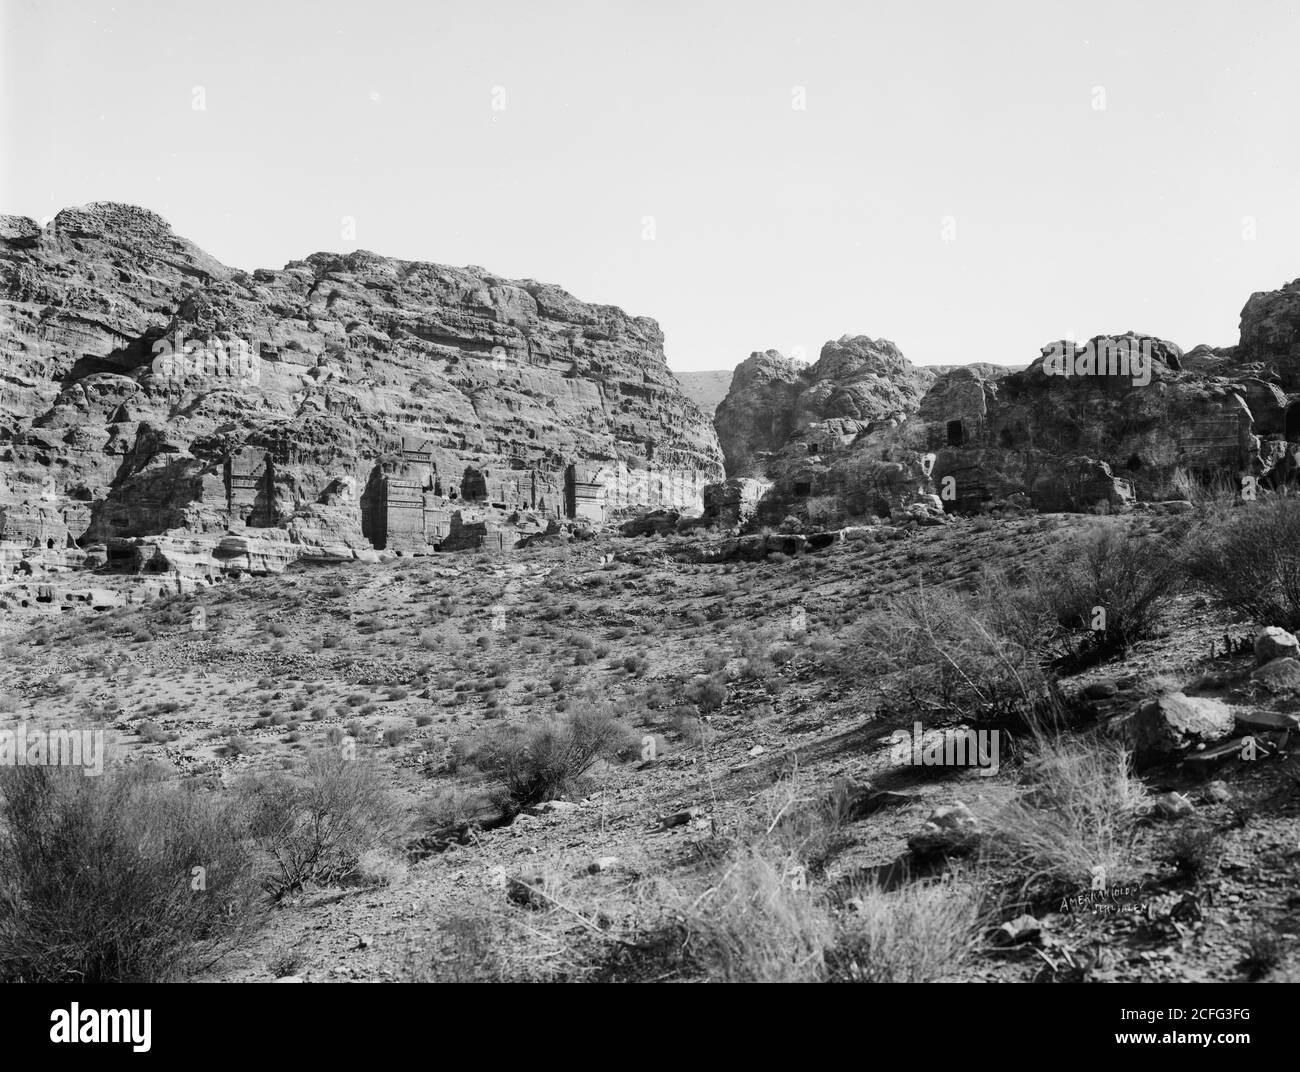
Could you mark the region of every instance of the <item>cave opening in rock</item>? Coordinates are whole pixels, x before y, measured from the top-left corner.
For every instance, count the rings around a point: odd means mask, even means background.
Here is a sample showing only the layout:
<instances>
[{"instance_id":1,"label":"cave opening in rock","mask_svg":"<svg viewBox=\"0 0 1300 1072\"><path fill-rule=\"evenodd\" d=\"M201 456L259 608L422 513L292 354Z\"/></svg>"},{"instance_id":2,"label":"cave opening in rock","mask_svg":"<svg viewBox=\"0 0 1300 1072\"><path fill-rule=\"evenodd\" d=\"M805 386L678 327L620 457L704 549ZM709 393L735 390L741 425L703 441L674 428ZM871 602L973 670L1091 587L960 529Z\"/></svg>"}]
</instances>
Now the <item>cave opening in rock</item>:
<instances>
[{"instance_id":1,"label":"cave opening in rock","mask_svg":"<svg viewBox=\"0 0 1300 1072\"><path fill-rule=\"evenodd\" d=\"M794 494L798 497L806 497L811 495L811 483L807 481L797 481L794 486Z\"/></svg>"},{"instance_id":2,"label":"cave opening in rock","mask_svg":"<svg viewBox=\"0 0 1300 1072\"><path fill-rule=\"evenodd\" d=\"M1127 470L1131 472L1136 472L1142 468L1142 461L1138 455L1135 453L1130 455L1126 463Z\"/></svg>"},{"instance_id":3,"label":"cave opening in rock","mask_svg":"<svg viewBox=\"0 0 1300 1072\"><path fill-rule=\"evenodd\" d=\"M960 420L951 420L947 422L947 444L950 446L959 446L963 444L964 440L964 433L963 422Z\"/></svg>"},{"instance_id":4,"label":"cave opening in rock","mask_svg":"<svg viewBox=\"0 0 1300 1072\"><path fill-rule=\"evenodd\" d=\"M466 500L475 501L486 501L488 497L487 484L487 471L480 471L472 467L466 467L461 482L461 497Z\"/></svg>"},{"instance_id":5,"label":"cave opening in rock","mask_svg":"<svg viewBox=\"0 0 1300 1072\"><path fill-rule=\"evenodd\" d=\"M1012 433L1010 429L1002 429L999 435L999 441L1001 446L1006 449L1010 449L1014 442Z\"/></svg>"},{"instance_id":6,"label":"cave opening in rock","mask_svg":"<svg viewBox=\"0 0 1300 1072\"><path fill-rule=\"evenodd\" d=\"M1289 442L1295 442L1300 439L1300 404L1293 403L1286 411L1284 429L1285 439Z\"/></svg>"}]
</instances>

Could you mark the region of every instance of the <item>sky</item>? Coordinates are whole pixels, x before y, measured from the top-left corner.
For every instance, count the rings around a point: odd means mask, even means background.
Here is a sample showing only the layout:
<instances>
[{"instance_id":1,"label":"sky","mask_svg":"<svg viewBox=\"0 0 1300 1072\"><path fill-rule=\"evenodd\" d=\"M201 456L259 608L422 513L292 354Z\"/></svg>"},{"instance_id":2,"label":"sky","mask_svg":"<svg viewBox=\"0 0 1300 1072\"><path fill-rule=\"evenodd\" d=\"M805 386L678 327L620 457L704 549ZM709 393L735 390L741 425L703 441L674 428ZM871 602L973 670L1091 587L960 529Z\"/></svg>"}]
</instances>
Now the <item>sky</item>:
<instances>
[{"instance_id":1,"label":"sky","mask_svg":"<svg viewBox=\"0 0 1300 1072\"><path fill-rule=\"evenodd\" d=\"M728 369L759 349L814 361L824 341L846 334L892 339L914 363L1028 363L1049 340L1139 330L1191 345L1236 343L1240 309L1250 294L1300 277L1300 7L1293 0L1225 2L766 0L494 0L490 3L300 0L0 0L0 211L43 219L65 207L105 199L145 205L232 268L278 267L316 251L358 249L557 283L578 297L658 319L674 370Z\"/></svg>"}]
</instances>

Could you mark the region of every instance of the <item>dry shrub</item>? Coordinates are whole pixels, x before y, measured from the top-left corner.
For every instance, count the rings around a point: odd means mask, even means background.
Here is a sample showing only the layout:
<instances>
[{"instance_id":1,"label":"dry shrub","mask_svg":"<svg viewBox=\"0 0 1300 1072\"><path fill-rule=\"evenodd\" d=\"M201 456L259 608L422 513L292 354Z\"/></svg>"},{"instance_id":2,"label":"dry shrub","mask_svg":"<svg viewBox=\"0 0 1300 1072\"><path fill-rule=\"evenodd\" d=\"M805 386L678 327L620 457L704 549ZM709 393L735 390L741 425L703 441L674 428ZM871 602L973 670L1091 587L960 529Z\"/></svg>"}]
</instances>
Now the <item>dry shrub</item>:
<instances>
[{"instance_id":1,"label":"dry shrub","mask_svg":"<svg viewBox=\"0 0 1300 1072\"><path fill-rule=\"evenodd\" d=\"M823 873L831 861L853 842L847 828L852 820L854 785L846 779L838 779L824 792L807 794L801 792L797 770L789 779L780 783L771 791L770 818L763 836L770 836L772 843L790 859L803 866L814 875Z\"/></svg>"},{"instance_id":2,"label":"dry shrub","mask_svg":"<svg viewBox=\"0 0 1300 1072\"><path fill-rule=\"evenodd\" d=\"M753 846L731 855L712 886L692 901L662 879L648 894L660 915L658 929L639 945L643 955L682 974L725 982L926 982L952 973L976 946L983 917L975 887L950 882L910 886L891 893L869 884L851 889L846 908L834 911L820 894L791 879L788 863L778 863Z\"/></svg>"},{"instance_id":3,"label":"dry shrub","mask_svg":"<svg viewBox=\"0 0 1300 1072\"><path fill-rule=\"evenodd\" d=\"M419 809L421 821L437 830L461 827L492 812L491 801L485 792L467 785L453 783L435 787L429 796L421 802Z\"/></svg>"},{"instance_id":4,"label":"dry shrub","mask_svg":"<svg viewBox=\"0 0 1300 1072\"><path fill-rule=\"evenodd\" d=\"M366 852L383 848L402 828L405 821L371 760L345 758L341 752L323 749L309 754L304 775L277 774L255 777L241 785L250 814L250 827L271 862L263 878L264 887L278 899L308 883L336 883L355 876Z\"/></svg>"},{"instance_id":5,"label":"dry shrub","mask_svg":"<svg viewBox=\"0 0 1300 1072\"><path fill-rule=\"evenodd\" d=\"M1058 625L1068 632L1089 631L1095 647L1107 652L1118 652L1155 634L1164 612L1181 579L1178 540L1168 538L1136 535L1122 519L1094 521L1082 532L1067 540L1040 570L1034 590L1041 594ZM1094 616L1098 608L1105 612L1101 628L1094 628Z\"/></svg>"},{"instance_id":6,"label":"dry shrub","mask_svg":"<svg viewBox=\"0 0 1300 1072\"><path fill-rule=\"evenodd\" d=\"M683 694L686 699L697 706L702 713L710 713L716 711L725 703L728 693L725 674L718 672L694 678L684 689Z\"/></svg>"},{"instance_id":7,"label":"dry shrub","mask_svg":"<svg viewBox=\"0 0 1300 1072\"><path fill-rule=\"evenodd\" d=\"M508 811L516 811L579 791L587 774L598 760L615 752L631 740L630 731L614 717L610 706L581 701L562 716L546 719L525 727L508 727L489 739L477 761L480 768L498 780L497 802Z\"/></svg>"},{"instance_id":8,"label":"dry shrub","mask_svg":"<svg viewBox=\"0 0 1300 1072\"><path fill-rule=\"evenodd\" d=\"M259 894L252 848L238 803L164 782L165 774L146 765L109 769L96 778L58 767L0 768L0 979L7 981L82 982L157 982L183 978L211 964L248 934L255 920Z\"/></svg>"},{"instance_id":9,"label":"dry shrub","mask_svg":"<svg viewBox=\"0 0 1300 1072\"><path fill-rule=\"evenodd\" d=\"M1209 592L1225 606L1261 626L1276 625L1292 630L1300 628L1300 498L1277 497L1243 505L1237 510L1209 517L1195 528L1184 549L1183 560L1186 576Z\"/></svg>"},{"instance_id":10,"label":"dry shrub","mask_svg":"<svg viewBox=\"0 0 1300 1072\"><path fill-rule=\"evenodd\" d=\"M544 915L510 906L503 896L480 893L465 896L452 911L440 917L431 931L407 936L401 978L404 982L455 982L464 983L580 981L590 975L597 963L591 949L600 948L601 938L593 934L590 941L571 916L556 912Z\"/></svg>"},{"instance_id":11,"label":"dry shrub","mask_svg":"<svg viewBox=\"0 0 1300 1072\"><path fill-rule=\"evenodd\" d=\"M1230 474L1217 472L1210 479L1200 480L1178 467L1165 486L1155 489L1154 498L1187 500L1202 510L1225 512L1240 502L1240 487Z\"/></svg>"},{"instance_id":12,"label":"dry shrub","mask_svg":"<svg viewBox=\"0 0 1300 1072\"><path fill-rule=\"evenodd\" d=\"M360 856L352 878L357 882L364 885L391 886L400 884L409 874L409 866L404 856L398 850L388 847L366 849Z\"/></svg>"},{"instance_id":13,"label":"dry shrub","mask_svg":"<svg viewBox=\"0 0 1300 1072\"><path fill-rule=\"evenodd\" d=\"M973 718L1027 717L1054 704L1054 693L1034 650L1000 633L992 615L972 598L944 588L922 587L892 598L869 612L843 668L857 679L865 672L874 676L886 707L955 714Z\"/></svg>"}]
</instances>

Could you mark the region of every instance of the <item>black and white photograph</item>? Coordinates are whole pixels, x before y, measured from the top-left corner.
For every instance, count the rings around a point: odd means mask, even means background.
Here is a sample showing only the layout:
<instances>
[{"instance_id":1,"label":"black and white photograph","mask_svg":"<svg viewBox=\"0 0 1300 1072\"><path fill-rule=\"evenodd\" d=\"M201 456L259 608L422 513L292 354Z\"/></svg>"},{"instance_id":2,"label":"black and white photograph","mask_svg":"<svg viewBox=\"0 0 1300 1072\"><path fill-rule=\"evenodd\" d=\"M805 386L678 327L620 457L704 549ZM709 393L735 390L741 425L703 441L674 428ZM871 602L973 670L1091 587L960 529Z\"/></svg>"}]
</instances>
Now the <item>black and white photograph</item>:
<instances>
[{"instance_id":1,"label":"black and white photograph","mask_svg":"<svg viewBox=\"0 0 1300 1072\"><path fill-rule=\"evenodd\" d=\"M1250 1049L1274 984L1300 981L1300 7L1284 1L1057 2L398 0L2 0L0 10L0 983L45 984L30 1038L65 1054L149 1053L150 1033L202 1009L161 1010L174 985L402 983L385 991L203 989L242 1008L380 1009L387 1000L492 1002L476 984L589 984L883 984L1029 984L1034 1022L1075 1001L1040 984L1108 984L1087 1020L1110 1053ZM903 987L908 1009L1014 998Z\"/></svg>"}]
</instances>

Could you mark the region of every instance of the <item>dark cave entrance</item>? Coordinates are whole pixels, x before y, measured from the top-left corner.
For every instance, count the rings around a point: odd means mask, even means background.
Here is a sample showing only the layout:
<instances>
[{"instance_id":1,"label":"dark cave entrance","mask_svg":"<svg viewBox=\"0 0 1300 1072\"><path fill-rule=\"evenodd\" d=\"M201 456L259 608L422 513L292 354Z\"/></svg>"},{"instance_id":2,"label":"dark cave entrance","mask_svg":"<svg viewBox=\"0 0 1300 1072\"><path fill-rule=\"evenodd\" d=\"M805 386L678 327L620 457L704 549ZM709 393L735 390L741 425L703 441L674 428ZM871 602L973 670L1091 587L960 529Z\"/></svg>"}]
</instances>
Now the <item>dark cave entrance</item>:
<instances>
[{"instance_id":1,"label":"dark cave entrance","mask_svg":"<svg viewBox=\"0 0 1300 1072\"><path fill-rule=\"evenodd\" d=\"M1288 407L1285 417L1284 432L1285 439L1289 442L1295 442L1300 440L1300 404L1293 404Z\"/></svg>"},{"instance_id":2,"label":"dark cave entrance","mask_svg":"<svg viewBox=\"0 0 1300 1072\"><path fill-rule=\"evenodd\" d=\"M964 442L964 429L962 420L951 420L947 422L947 446L961 446Z\"/></svg>"}]
</instances>

